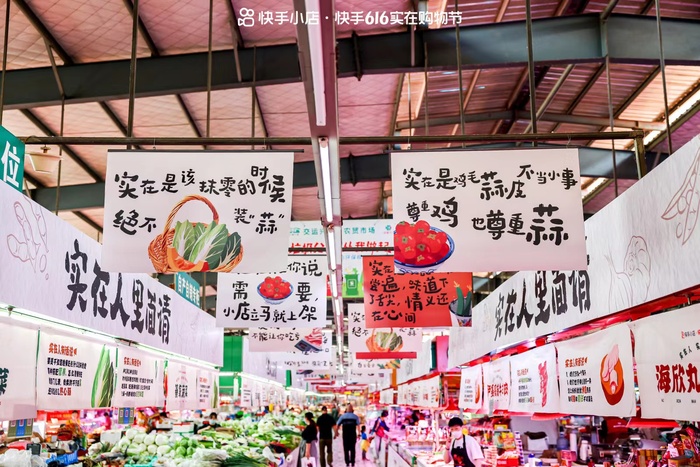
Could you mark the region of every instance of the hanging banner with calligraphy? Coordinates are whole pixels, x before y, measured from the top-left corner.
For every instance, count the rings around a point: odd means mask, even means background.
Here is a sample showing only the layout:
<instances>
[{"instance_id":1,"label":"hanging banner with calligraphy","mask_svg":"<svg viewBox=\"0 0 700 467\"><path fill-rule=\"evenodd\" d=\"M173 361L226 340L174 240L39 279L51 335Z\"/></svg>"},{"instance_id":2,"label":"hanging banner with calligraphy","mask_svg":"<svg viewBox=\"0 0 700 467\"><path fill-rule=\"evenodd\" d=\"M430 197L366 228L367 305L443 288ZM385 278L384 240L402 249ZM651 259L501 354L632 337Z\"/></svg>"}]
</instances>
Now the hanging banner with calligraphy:
<instances>
[{"instance_id":1,"label":"hanging banner with calligraphy","mask_svg":"<svg viewBox=\"0 0 700 467\"><path fill-rule=\"evenodd\" d=\"M290 230L293 165L293 152L256 152L254 158L245 153L214 151L121 151L109 150L105 192L104 266L107 271L156 273L210 271L218 272L263 273L284 270L286 265L288 234ZM201 164L200 158L206 158L206 164Z\"/></svg>"},{"instance_id":2,"label":"hanging banner with calligraphy","mask_svg":"<svg viewBox=\"0 0 700 467\"><path fill-rule=\"evenodd\" d=\"M386 256L364 257L364 281L365 297L364 302L367 328L407 327L420 328L461 326L471 326L472 316L472 273L433 273L425 275L395 274L391 257Z\"/></svg>"},{"instance_id":3,"label":"hanging banner with calligraphy","mask_svg":"<svg viewBox=\"0 0 700 467\"><path fill-rule=\"evenodd\" d=\"M674 420L700 420L700 405L697 400L700 390L700 382L698 378L698 369L700 365L700 321L698 317L700 305L694 305L653 316L631 323L635 341L635 357L641 406L641 413L644 418L658 418Z\"/></svg>"},{"instance_id":4,"label":"hanging banner with calligraphy","mask_svg":"<svg viewBox=\"0 0 700 467\"><path fill-rule=\"evenodd\" d=\"M308 354L321 352L324 347L324 337L321 328L251 328L248 335L251 352L278 352ZM326 341L326 346L330 346L330 342Z\"/></svg>"},{"instance_id":5,"label":"hanging banner with calligraphy","mask_svg":"<svg viewBox=\"0 0 700 467\"><path fill-rule=\"evenodd\" d=\"M36 353L38 334L36 330L19 327L16 322L12 323L2 320L0 324L0 340L5 351L0 353L0 420L19 420L35 418L37 410L35 397L36 391L36 384L35 380L37 363Z\"/></svg>"},{"instance_id":6,"label":"hanging banner with calligraphy","mask_svg":"<svg viewBox=\"0 0 700 467\"><path fill-rule=\"evenodd\" d=\"M397 383L400 384L429 374L435 367L435 363L433 358L432 343L430 340L426 340L421 343L421 348L416 359L401 360L401 367L397 369Z\"/></svg>"},{"instance_id":7,"label":"hanging banner with calligraphy","mask_svg":"<svg viewBox=\"0 0 700 467\"><path fill-rule=\"evenodd\" d=\"M274 350L266 354L275 361L293 361L302 362L325 361L333 361L332 330L319 331L311 338L316 344L313 349L304 345L303 350L295 348L291 351ZM252 348L254 341L251 335L250 343ZM309 334L311 330L307 330Z\"/></svg>"},{"instance_id":8,"label":"hanging banner with calligraphy","mask_svg":"<svg viewBox=\"0 0 700 467\"><path fill-rule=\"evenodd\" d=\"M391 370L365 371L351 370L346 379L350 383L360 383L375 384L382 385L380 384L390 383L391 379Z\"/></svg>"},{"instance_id":9,"label":"hanging banner with calligraphy","mask_svg":"<svg viewBox=\"0 0 700 467\"><path fill-rule=\"evenodd\" d=\"M116 362L116 347L64 335L47 332L42 330L40 334L37 362L37 409L46 411L59 410L74 410L113 407L113 398L117 381Z\"/></svg>"},{"instance_id":10,"label":"hanging banner with calligraphy","mask_svg":"<svg viewBox=\"0 0 700 467\"><path fill-rule=\"evenodd\" d=\"M402 364L406 364L402 360L394 359L378 359L368 360L352 359L351 370L364 372L382 370L392 370L401 368ZM409 362L412 360L408 360L405 362Z\"/></svg>"},{"instance_id":11,"label":"hanging banner with calligraphy","mask_svg":"<svg viewBox=\"0 0 700 467\"><path fill-rule=\"evenodd\" d=\"M397 225L395 243L397 247L396 268L401 272L511 271L577 269L586 267L586 260L578 149L525 149L524 150L421 152L393 153L391 158L394 208L394 220L410 223Z\"/></svg>"},{"instance_id":12,"label":"hanging banner with calligraphy","mask_svg":"<svg viewBox=\"0 0 700 467\"><path fill-rule=\"evenodd\" d=\"M305 356L301 355L273 354L277 360L279 367L288 370L296 371L301 370L310 370L321 373L329 373L337 369L337 350L332 346L330 352L319 355L309 355Z\"/></svg>"},{"instance_id":13,"label":"hanging banner with calligraphy","mask_svg":"<svg viewBox=\"0 0 700 467\"><path fill-rule=\"evenodd\" d=\"M366 326L364 303L348 303L348 310L349 351L355 353L355 357L359 359L392 358L406 359L415 358L422 345L422 333L420 329L412 328L383 328L369 330Z\"/></svg>"},{"instance_id":14,"label":"hanging banner with calligraphy","mask_svg":"<svg viewBox=\"0 0 700 467\"><path fill-rule=\"evenodd\" d=\"M455 345L467 340L470 345L457 354L464 358L459 364L470 362L495 350L552 333L643 304L697 286L700 282L700 263L691 252L700 251L700 235L694 233L698 224L693 209L688 208L684 193L692 193L700 164L700 138L696 137L689 142L585 223L589 264L587 271L520 272L507 281L476 306L474 312L474 333L461 329L451 331L459 338L450 341ZM624 231L609 228L622 221L626 227ZM700 200L697 196L690 201Z\"/></svg>"},{"instance_id":15,"label":"hanging banner with calligraphy","mask_svg":"<svg viewBox=\"0 0 700 467\"><path fill-rule=\"evenodd\" d=\"M149 406L160 407L164 404L163 376L165 363L163 359L156 358L146 353L130 347L118 346L117 382L113 400L113 406L118 407L132 408Z\"/></svg>"},{"instance_id":16,"label":"hanging banner with calligraphy","mask_svg":"<svg viewBox=\"0 0 700 467\"><path fill-rule=\"evenodd\" d=\"M324 327L327 322L327 312L326 287L328 272L326 256L290 256L286 272L275 275L249 274L219 274L217 293L217 325L226 328L271 327L281 328Z\"/></svg>"},{"instance_id":17,"label":"hanging banner with calligraphy","mask_svg":"<svg viewBox=\"0 0 700 467\"><path fill-rule=\"evenodd\" d=\"M0 184L0 218L6 220L0 226L3 245L0 249L0 261L4 266L4 271L0 273L0 301L47 317L173 353L219 365L223 365L223 329L216 327L215 319L176 294L173 290L144 274L107 273L101 260L101 245L6 184Z\"/></svg>"},{"instance_id":18,"label":"hanging banner with calligraphy","mask_svg":"<svg viewBox=\"0 0 700 467\"><path fill-rule=\"evenodd\" d=\"M497 411L507 411L510 405L511 393L511 386L510 363L509 358L506 357L483 364L483 372L485 392L484 406L490 415Z\"/></svg>"},{"instance_id":19,"label":"hanging banner with calligraphy","mask_svg":"<svg viewBox=\"0 0 700 467\"><path fill-rule=\"evenodd\" d=\"M483 374L483 369L482 365L471 366L461 369L460 391L458 407L462 409L470 411L474 413L482 409L484 401Z\"/></svg>"},{"instance_id":20,"label":"hanging banner with calligraphy","mask_svg":"<svg viewBox=\"0 0 700 467\"><path fill-rule=\"evenodd\" d=\"M510 412L539 413L559 413L559 388L557 376L556 350L553 343L527 351L521 354L510 357L511 385Z\"/></svg>"},{"instance_id":21,"label":"hanging banner with calligraphy","mask_svg":"<svg viewBox=\"0 0 700 467\"><path fill-rule=\"evenodd\" d=\"M630 329L627 324L620 324L592 334L555 344L558 355L558 368L560 391L560 412L572 414L627 417L635 415L635 396L634 373Z\"/></svg>"},{"instance_id":22,"label":"hanging banner with calligraphy","mask_svg":"<svg viewBox=\"0 0 700 467\"><path fill-rule=\"evenodd\" d=\"M167 397L166 402L168 410L192 410L209 407L199 407L198 395L197 391L198 387L198 380L197 375L198 369L180 362L169 360L167 366L166 380L167 382Z\"/></svg>"}]
</instances>

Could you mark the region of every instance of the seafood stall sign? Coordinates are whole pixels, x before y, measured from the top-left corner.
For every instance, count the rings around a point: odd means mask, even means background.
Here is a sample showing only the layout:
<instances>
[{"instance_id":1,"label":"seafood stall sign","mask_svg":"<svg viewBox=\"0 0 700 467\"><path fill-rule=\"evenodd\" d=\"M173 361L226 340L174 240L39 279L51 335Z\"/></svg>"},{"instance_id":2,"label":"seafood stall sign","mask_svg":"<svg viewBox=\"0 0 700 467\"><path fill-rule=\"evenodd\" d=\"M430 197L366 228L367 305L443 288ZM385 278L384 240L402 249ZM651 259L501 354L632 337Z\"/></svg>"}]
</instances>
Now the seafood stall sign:
<instances>
[{"instance_id":1,"label":"seafood stall sign","mask_svg":"<svg viewBox=\"0 0 700 467\"><path fill-rule=\"evenodd\" d=\"M509 409L512 412L541 413L559 413L559 392L556 361L556 351L554 345L552 344L536 348L515 356L510 357L511 373L511 386L512 392Z\"/></svg>"},{"instance_id":2,"label":"seafood stall sign","mask_svg":"<svg viewBox=\"0 0 700 467\"><path fill-rule=\"evenodd\" d=\"M285 270L291 217L293 162L293 152L256 152L254 158L248 153L216 151L109 151L105 191L104 255L104 270L118 272L170 273L175 272L207 272L265 273Z\"/></svg>"},{"instance_id":3,"label":"seafood stall sign","mask_svg":"<svg viewBox=\"0 0 700 467\"><path fill-rule=\"evenodd\" d=\"M700 406L698 395L700 388L698 369L700 365L700 326L698 322L699 305L693 305L685 308L642 319L631 324L635 340L635 355L642 414L646 418L658 418L674 420L700 420Z\"/></svg>"},{"instance_id":4,"label":"seafood stall sign","mask_svg":"<svg viewBox=\"0 0 700 467\"><path fill-rule=\"evenodd\" d=\"M635 386L631 335L629 325L623 323L601 331L560 343L555 344L558 355L558 366L560 390L560 412L584 415L594 413L601 416L629 417L635 415Z\"/></svg>"},{"instance_id":5,"label":"seafood stall sign","mask_svg":"<svg viewBox=\"0 0 700 467\"><path fill-rule=\"evenodd\" d=\"M365 358L369 359L380 358L416 358L416 353L420 351L422 346L422 330L411 327L407 328L385 328L367 329L365 322L365 316L364 303L348 303L348 310L349 351L355 353L356 358Z\"/></svg>"},{"instance_id":6,"label":"seafood stall sign","mask_svg":"<svg viewBox=\"0 0 700 467\"><path fill-rule=\"evenodd\" d=\"M582 269L587 265L578 149L545 149L393 153L391 159L394 202L394 219L400 221L395 233L395 264L398 272L514 271Z\"/></svg>"},{"instance_id":7,"label":"seafood stall sign","mask_svg":"<svg viewBox=\"0 0 700 467\"><path fill-rule=\"evenodd\" d=\"M282 328L306 328L325 327L327 322L326 305L327 262L325 256L289 256L289 262L285 265L286 273L268 275L260 274L218 274L216 322L218 326L229 328L267 327Z\"/></svg>"}]
</instances>

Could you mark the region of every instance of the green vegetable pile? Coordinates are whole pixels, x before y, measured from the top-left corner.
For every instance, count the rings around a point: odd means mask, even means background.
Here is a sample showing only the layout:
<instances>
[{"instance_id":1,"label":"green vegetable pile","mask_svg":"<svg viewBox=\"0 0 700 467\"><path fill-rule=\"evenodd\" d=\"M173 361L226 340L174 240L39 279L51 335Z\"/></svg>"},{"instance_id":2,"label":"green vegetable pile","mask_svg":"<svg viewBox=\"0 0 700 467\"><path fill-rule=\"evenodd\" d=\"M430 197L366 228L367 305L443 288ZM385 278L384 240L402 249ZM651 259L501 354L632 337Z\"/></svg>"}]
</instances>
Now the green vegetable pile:
<instances>
[{"instance_id":1,"label":"green vegetable pile","mask_svg":"<svg viewBox=\"0 0 700 467\"><path fill-rule=\"evenodd\" d=\"M202 270L212 270L229 263L239 255L241 250L241 236L235 232L229 235L226 225L214 222L210 224L186 222L177 222L174 230L173 247L181 258L194 265L205 262L207 266Z\"/></svg>"}]
</instances>

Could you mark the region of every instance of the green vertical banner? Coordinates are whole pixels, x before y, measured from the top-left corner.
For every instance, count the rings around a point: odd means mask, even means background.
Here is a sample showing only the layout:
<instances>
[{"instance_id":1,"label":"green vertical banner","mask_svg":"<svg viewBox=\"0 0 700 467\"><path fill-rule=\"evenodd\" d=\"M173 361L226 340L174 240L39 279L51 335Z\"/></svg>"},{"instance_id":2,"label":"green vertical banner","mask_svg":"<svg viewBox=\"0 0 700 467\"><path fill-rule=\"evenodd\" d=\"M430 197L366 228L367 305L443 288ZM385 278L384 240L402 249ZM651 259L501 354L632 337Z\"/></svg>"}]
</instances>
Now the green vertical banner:
<instances>
[{"instance_id":1,"label":"green vertical banner","mask_svg":"<svg viewBox=\"0 0 700 467\"><path fill-rule=\"evenodd\" d=\"M3 127L0 126L0 149L2 152L0 158L0 176L4 182L21 192L23 187L24 167L25 147L24 143Z\"/></svg>"},{"instance_id":2,"label":"green vertical banner","mask_svg":"<svg viewBox=\"0 0 700 467\"><path fill-rule=\"evenodd\" d=\"M177 272L174 277L175 281L175 289L177 293L191 303L198 307L201 307L201 287L199 283L187 273L181 272Z\"/></svg>"}]
</instances>

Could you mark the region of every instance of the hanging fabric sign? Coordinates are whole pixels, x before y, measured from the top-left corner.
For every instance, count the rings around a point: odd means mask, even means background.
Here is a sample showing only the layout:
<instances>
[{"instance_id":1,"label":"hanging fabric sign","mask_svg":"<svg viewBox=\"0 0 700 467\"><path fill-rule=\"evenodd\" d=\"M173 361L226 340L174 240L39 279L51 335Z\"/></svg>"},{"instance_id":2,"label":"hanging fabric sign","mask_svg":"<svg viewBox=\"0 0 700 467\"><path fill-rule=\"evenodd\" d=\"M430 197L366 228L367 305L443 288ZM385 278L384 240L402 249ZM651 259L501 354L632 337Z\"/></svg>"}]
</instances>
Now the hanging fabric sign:
<instances>
[{"instance_id":1,"label":"hanging fabric sign","mask_svg":"<svg viewBox=\"0 0 700 467\"><path fill-rule=\"evenodd\" d=\"M416 353L421 350L422 342L422 330L411 327L407 328L380 328L369 330L366 326L364 303L349 303L348 308L349 351L356 353L357 358L369 359L380 358L416 358Z\"/></svg>"},{"instance_id":2,"label":"hanging fabric sign","mask_svg":"<svg viewBox=\"0 0 700 467\"><path fill-rule=\"evenodd\" d=\"M327 324L326 305L327 261L325 256L294 256L289 258L287 272L268 276L257 274L218 274L217 305L217 326L229 328L268 327L284 328L315 327L323 327Z\"/></svg>"},{"instance_id":3,"label":"hanging fabric sign","mask_svg":"<svg viewBox=\"0 0 700 467\"><path fill-rule=\"evenodd\" d=\"M323 351L323 334L321 328L286 328L282 329L274 328L250 328L248 337L251 352L276 352L312 354Z\"/></svg>"},{"instance_id":4,"label":"hanging fabric sign","mask_svg":"<svg viewBox=\"0 0 700 467\"><path fill-rule=\"evenodd\" d=\"M627 324L620 324L613 327L586 336L555 344L558 355L558 367L560 390L560 406L559 410L563 413L626 417L635 415L635 397L634 374L630 330Z\"/></svg>"},{"instance_id":5,"label":"hanging fabric sign","mask_svg":"<svg viewBox=\"0 0 700 467\"><path fill-rule=\"evenodd\" d=\"M698 316L700 305L694 305L685 308L642 319L631 324L635 339L635 355L641 406L641 413L644 418L659 418L675 420L700 420L700 406L698 399L700 384L698 373L700 366L700 323Z\"/></svg>"},{"instance_id":6,"label":"hanging fabric sign","mask_svg":"<svg viewBox=\"0 0 700 467\"><path fill-rule=\"evenodd\" d=\"M0 341L6 351L0 353L0 420L11 420L35 419L37 410L35 396L36 352L38 335L36 330L22 328L2 321L0 328Z\"/></svg>"},{"instance_id":7,"label":"hanging fabric sign","mask_svg":"<svg viewBox=\"0 0 700 467\"><path fill-rule=\"evenodd\" d=\"M197 369L197 389L198 409L216 409L218 406L218 386L217 382L218 376L218 372L214 372L202 369Z\"/></svg>"},{"instance_id":8,"label":"hanging fabric sign","mask_svg":"<svg viewBox=\"0 0 700 467\"><path fill-rule=\"evenodd\" d=\"M554 345L550 344L542 347L536 348L515 356L510 357L511 379L511 388L510 411L514 412L543 413L559 413L559 392L557 376L556 351Z\"/></svg>"},{"instance_id":9,"label":"hanging fabric sign","mask_svg":"<svg viewBox=\"0 0 700 467\"><path fill-rule=\"evenodd\" d=\"M586 252L581 195L578 149L525 149L525 150L422 152L394 153L391 158L394 205L394 220L416 224L397 228L396 270L409 272L432 271L509 271L582 269L586 267ZM430 241L421 239L420 231L434 233Z\"/></svg>"},{"instance_id":10,"label":"hanging fabric sign","mask_svg":"<svg viewBox=\"0 0 700 467\"><path fill-rule=\"evenodd\" d=\"M323 361L332 362L333 358L332 335L332 330L319 331L319 337L314 336L315 343L319 338L321 342L318 347L319 350L315 351L307 348L304 351L297 349L291 352L280 352L276 351L266 353L273 361L288 362L319 362Z\"/></svg>"},{"instance_id":11,"label":"hanging fabric sign","mask_svg":"<svg viewBox=\"0 0 700 467\"><path fill-rule=\"evenodd\" d=\"M484 400L483 377L483 365L477 365L472 367L462 368L461 373L459 403L459 408L475 412L482 408Z\"/></svg>"},{"instance_id":12,"label":"hanging fabric sign","mask_svg":"<svg viewBox=\"0 0 700 467\"><path fill-rule=\"evenodd\" d=\"M486 363L483 365L485 394L484 406L491 415L495 411L508 410L510 403L512 389L510 377L510 362L508 357Z\"/></svg>"},{"instance_id":13,"label":"hanging fabric sign","mask_svg":"<svg viewBox=\"0 0 700 467\"><path fill-rule=\"evenodd\" d=\"M116 364L116 348L106 345L73 337L41 331L40 335L37 368L37 409L42 410L71 410L112 407L117 379Z\"/></svg>"},{"instance_id":14,"label":"hanging fabric sign","mask_svg":"<svg viewBox=\"0 0 700 467\"><path fill-rule=\"evenodd\" d=\"M164 401L164 389L163 382L164 360L153 357L145 353L130 347L120 346L118 350L117 375L117 383L113 400L113 406L129 408L152 406L161 407Z\"/></svg>"},{"instance_id":15,"label":"hanging fabric sign","mask_svg":"<svg viewBox=\"0 0 700 467\"><path fill-rule=\"evenodd\" d=\"M175 361L168 361L167 370L167 406L169 410L192 410L200 408L197 397L197 369L188 365Z\"/></svg>"},{"instance_id":16,"label":"hanging fabric sign","mask_svg":"<svg viewBox=\"0 0 700 467\"><path fill-rule=\"evenodd\" d=\"M224 152L108 151L105 197L104 266L107 271L157 273L210 271L221 272L262 273L285 270L290 226L293 164L293 153L256 152L255 157L242 153ZM206 157L206 165L196 161Z\"/></svg>"}]
</instances>

